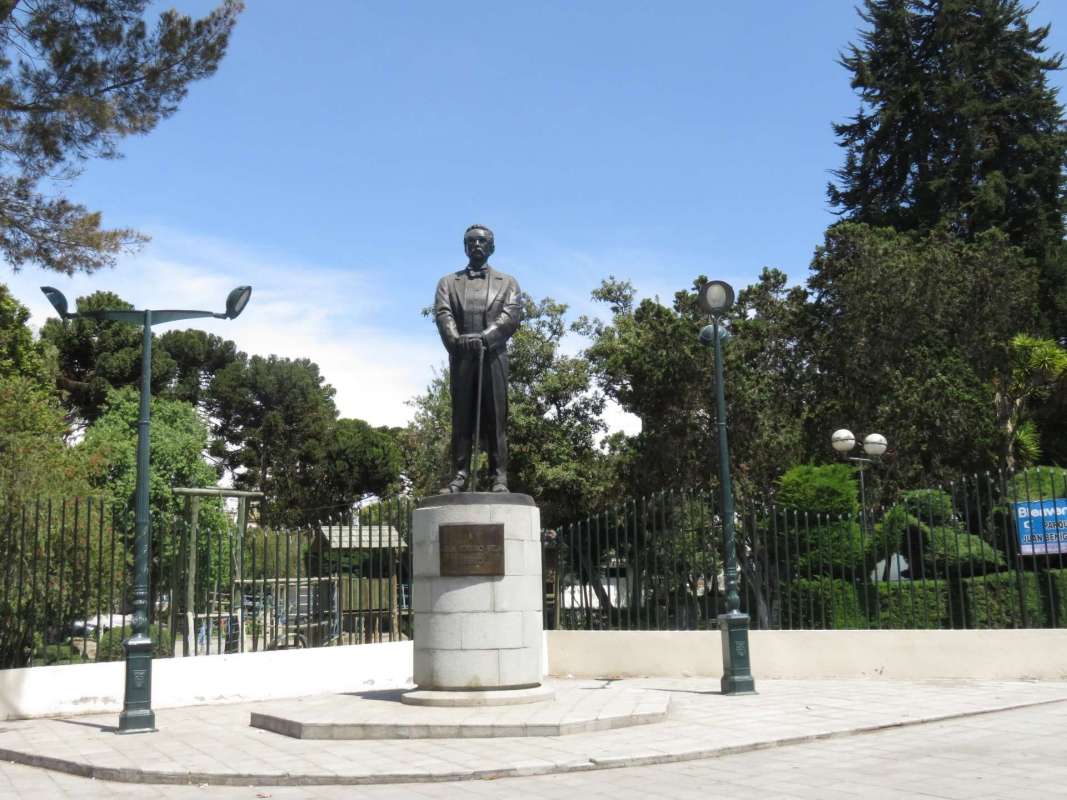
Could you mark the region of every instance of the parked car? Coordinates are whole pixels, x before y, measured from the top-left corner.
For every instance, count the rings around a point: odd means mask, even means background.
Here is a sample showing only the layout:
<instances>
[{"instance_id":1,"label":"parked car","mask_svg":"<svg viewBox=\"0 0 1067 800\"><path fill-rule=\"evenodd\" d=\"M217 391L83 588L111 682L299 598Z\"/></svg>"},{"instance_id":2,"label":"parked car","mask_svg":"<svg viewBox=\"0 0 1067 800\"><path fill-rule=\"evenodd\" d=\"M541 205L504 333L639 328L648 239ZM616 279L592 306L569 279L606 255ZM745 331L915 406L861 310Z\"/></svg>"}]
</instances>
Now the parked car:
<instances>
[{"instance_id":1,"label":"parked car","mask_svg":"<svg viewBox=\"0 0 1067 800\"><path fill-rule=\"evenodd\" d=\"M76 620L71 623L71 635L77 637L84 637L93 636L98 628L102 632L132 624L132 615L112 614L100 614L83 620Z\"/></svg>"}]
</instances>

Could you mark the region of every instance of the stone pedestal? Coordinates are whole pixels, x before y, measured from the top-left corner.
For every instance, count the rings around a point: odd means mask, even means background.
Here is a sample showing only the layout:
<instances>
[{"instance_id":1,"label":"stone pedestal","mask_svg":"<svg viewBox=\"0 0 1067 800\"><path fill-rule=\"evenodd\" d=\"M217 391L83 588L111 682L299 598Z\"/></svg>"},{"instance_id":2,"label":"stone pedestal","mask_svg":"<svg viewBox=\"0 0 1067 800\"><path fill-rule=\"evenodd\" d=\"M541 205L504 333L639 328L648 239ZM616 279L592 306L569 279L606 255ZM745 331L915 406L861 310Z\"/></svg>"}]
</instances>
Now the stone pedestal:
<instances>
[{"instance_id":1,"label":"stone pedestal","mask_svg":"<svg viewBox=\"0 0 1067 800\"><path fill-rule=\"evenodd\" d=\"M550 690L537 690L542 680L542 585L539 511L530 496L518 494L464 493L424 499L414 512L413 551L414 677L418 690L401 698L407 703L441 705L487 705L535 702L551 698Z\"/></svg>"}]
</instances>

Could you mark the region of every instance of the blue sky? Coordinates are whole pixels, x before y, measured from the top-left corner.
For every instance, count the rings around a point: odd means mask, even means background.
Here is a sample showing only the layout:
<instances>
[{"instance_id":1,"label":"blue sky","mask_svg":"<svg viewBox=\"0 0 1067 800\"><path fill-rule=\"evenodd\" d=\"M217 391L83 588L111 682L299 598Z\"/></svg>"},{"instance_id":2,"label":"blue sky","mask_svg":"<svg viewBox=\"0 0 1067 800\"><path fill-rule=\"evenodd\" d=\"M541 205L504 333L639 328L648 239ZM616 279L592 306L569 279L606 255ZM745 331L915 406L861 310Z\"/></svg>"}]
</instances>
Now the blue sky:
<instances>
[{"instance_id":1,"label":"blue sky","mask_svg":"<svg viewBox=\"0 0 1067 800\"><path fill-rule=\"evenodd\" d=\"M401 424L411 416L404 401L423 389L444 356L434 328L420 314L441 274L463 265L462 232L475 221L497 232L496 266L515 275L526 292L568 302L575 314L595 311L588 294L609 274L632 279L640 296L670 297L702 273L744 286L766 265L781 268L799 283L831 216L824 189L841 156L829 125L854 113L858 104L836 55L855 39L860 20L848 0L752 2L377 2L323 0L300 8L281 0L251 0L236 29L217 75L193 86L179 112L146 137L123 142L121 160L92 162L67 193L105 215L105 224L144 229L154 240L112 271L71 279L30 268L0 276L41 323L49 308L36 287L50 282L72 297L102 288L115 291L141 307L220 307L227 289L241 282L255 285L253 300L240 320L203 326L233 339L247 352L312 358L336 388L340 411L379 424ZM1049 48L1067 52L1067 4L1044 1L1031 20L1053 23ZM203 14L212 3L174 0L184 13ZM616 412L612 425L633 427Z\"/></svg>"}]
</instances>

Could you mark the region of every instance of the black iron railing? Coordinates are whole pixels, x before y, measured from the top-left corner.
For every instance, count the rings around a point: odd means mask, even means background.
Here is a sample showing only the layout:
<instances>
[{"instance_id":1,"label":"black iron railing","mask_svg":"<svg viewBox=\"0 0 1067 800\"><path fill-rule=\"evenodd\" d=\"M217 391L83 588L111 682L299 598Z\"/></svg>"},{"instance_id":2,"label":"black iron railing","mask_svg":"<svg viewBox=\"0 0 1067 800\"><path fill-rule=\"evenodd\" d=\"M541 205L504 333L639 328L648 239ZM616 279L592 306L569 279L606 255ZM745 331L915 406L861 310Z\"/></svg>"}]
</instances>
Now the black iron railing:
<instances>
[{"instance_id":1,"label":"black iron railing","mask_svg":"<svg viewBox=\"0 0 1067 800\"><path fill-rule=\"evenodd\" d=\"M824 514L779 506L772 502L739 504L736 520L743 606L754 628L774 629L1067 627L1067 471L1037 468L1012 475L996 473L967 477L943 487L899 493L890 503L849 514ZM669 491L625 502L617 507L544 533L545 627L577 629L701 629L713 627L725 606L721 554L721 521L715 496L705 492Z\"/></svg>"},{"instance_id":2,"label":"black iron railing","mask_svg":"<svg viewBox=\"0 0 1067 800\"><path fill-rule=\"evenodd\" d=\"M156 657L182 657L291 648L394 641L411 638L411 557L409 548L413 500L392 497L366 509L361 521L350 515L331 524L298 531L239 526L219 510L203 509L194 523L182 513L152 520L153 544L150 565L150 631ZM0 520L0 668L121 660L132 621L133 520L127 509L100 498L40 499L8 510Z\"/></svg>"}]
</instances>

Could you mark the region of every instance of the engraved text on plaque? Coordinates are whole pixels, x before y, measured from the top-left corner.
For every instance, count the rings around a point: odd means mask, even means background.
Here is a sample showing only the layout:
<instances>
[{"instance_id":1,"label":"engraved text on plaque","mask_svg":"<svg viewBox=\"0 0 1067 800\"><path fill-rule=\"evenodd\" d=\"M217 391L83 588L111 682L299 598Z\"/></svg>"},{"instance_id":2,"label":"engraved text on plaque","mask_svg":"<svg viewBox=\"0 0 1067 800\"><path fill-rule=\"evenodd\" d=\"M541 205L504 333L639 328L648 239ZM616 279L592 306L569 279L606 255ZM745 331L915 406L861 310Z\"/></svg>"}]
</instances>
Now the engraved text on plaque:
<instances>
[{"instance_id":1,"label":"engraved text on plaque","mask_svg":"<svg viewBox=\"0 0 1067 800\"><path fill-rule=\"evenodd\" d=\"M444 524L439 526L440 576L465 576L476 575L501 576L505 575L504 552L504 527L502 523L485 524Z\"/></svg>"}]
</instances>

